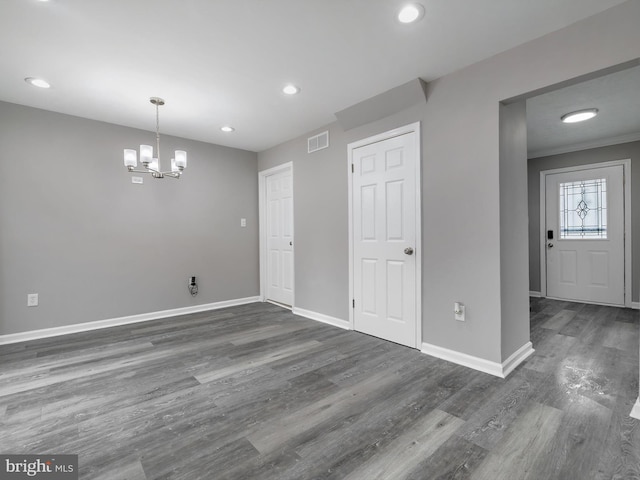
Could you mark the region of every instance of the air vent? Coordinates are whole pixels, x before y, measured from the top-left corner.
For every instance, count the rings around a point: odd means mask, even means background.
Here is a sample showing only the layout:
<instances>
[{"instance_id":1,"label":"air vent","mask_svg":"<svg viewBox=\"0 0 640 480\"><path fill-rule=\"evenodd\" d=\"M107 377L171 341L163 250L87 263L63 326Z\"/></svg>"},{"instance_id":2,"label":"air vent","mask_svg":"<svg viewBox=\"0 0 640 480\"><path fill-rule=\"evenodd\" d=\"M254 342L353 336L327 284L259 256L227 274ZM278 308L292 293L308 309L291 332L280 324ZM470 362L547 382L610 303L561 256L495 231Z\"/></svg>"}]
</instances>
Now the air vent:
<instances>
[{"instance_id":1,"label":"air vent","mask_svg":"<svg viewBox=\"0 0 640 480\"><path fill-rule=\"evenodd\" d=\"M319 150L329 147L329 132L325 131L315 136L308 138L308 153L312 153Z\"/></svg>"}]
</instances>

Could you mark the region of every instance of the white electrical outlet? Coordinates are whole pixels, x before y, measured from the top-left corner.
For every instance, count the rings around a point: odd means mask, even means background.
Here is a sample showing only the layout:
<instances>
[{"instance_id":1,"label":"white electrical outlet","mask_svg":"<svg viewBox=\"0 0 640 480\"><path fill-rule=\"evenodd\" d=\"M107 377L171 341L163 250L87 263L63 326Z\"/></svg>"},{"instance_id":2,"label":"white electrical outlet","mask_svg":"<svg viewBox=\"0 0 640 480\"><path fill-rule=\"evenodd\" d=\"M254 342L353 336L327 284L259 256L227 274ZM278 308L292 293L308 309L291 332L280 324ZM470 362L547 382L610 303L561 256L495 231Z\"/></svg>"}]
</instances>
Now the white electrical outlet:
<instances>
[{"instance_id":1,"label":"white electrical outlet","mask_svg":"<svg viewBox=\"0 0 640 480\"><path fill-rule=\"evenodd\" d=\"M246 218L241 218L240 222L240 226L242 227L246 227L247 225L247 223Z\"/></svg>"},{"instance_id":2,"label":"white electrical outlet","mask_svg":"<svg viewBox=\"0 0 640 480\"><path fill-rule=\"evenodd\" d=\"M465 305L460 302L455 302L454 305L454 314L455 320L460 321L465 321Z\"/></svg>"},{"instance_id":3,"label":"white electrical outlet","mask_svg":"<svg viewBox=\"0 0 640 480\"><path fill-rule=\"evenodd\" d=\"M132 183L135 184L143 184L143 177L133 176L131 178Z\"/></svg>"},{"instance_id":4,"label":"white electrical outlet","mask_svg":"<svg viewBox=\"0 0 640 480\"><path fill-rule=\"evenodd\" d=\"M39 301L37 293L31 293L27 295L27 306L30 307L38 306Z\"/></svg>"}]
</instances>

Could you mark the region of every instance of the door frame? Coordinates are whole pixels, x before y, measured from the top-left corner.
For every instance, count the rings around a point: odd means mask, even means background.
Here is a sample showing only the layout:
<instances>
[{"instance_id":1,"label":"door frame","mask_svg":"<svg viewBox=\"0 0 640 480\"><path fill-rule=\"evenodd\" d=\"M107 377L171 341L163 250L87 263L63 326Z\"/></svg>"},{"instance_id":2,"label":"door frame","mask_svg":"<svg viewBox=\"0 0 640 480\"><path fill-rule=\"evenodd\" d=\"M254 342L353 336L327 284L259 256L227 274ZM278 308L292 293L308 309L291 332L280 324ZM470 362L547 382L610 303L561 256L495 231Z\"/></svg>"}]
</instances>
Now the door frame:
<instances>
[{"instance_id":1,"label":"door frame","mask_svg":"<svg viewBox=\"0 0 640 480\"><path fill-rule=\"evenodd\" d=\"M415 133L415 139L416 143L414 165L415 163L415 226L416 244L414 248L416 261L415 275L416 323L415 342L416 348L420 349L422 345L422 266L421 201L421 122L417 122L387 131L383 133L368 137L348 144L347 148L348 152L347 173L349 179L348 184L348 227L349 249L349 328L354 331L354 316L353 301L355 297L354 286L354 267L353 202L353 176L352 167L354 150L358 148L410 133Z\"/></svg>"},{"instance_id":2,"label":"door frame","mask_svg":"<svg viewBox=\"0 0 640 480\"><path fill-rule=\"evenodd\" d=\"M263 302L267 301L266 293L267 289L268 269L267 254L267 224L266 226L267 212L267 190L266 186L268 177L289 171L291 174L293 186L293 162L289 162L258 172L259 204L259 244L260 300ZM295 307L295 222L294 224L294 244L292 249L293 263L292 281L293 283L292 302L291 309ZM292 196L292 209L294 208L295 198ZM292 216L293 223L296 216ZM293 195L295 191L291 190ZM286 306L277 304L286 308Z\"/></svg>"},{"instance_id":3,"label":"door frame","mask_svg":"<svg viewBox=\"0 0 640 480\"><path fill-rule=\"evenodd\" d=\"M594 163L541 171L540 176L540 212L539 216L540 226L540 288L542 297L546 297L547 293L546 250L546 179L547 175L615 166L623 166L624 232L624 304L625 308L632 308L632 295L631 222L631 159L622 159L611 161Z\"/></svg>"}]
</instances>

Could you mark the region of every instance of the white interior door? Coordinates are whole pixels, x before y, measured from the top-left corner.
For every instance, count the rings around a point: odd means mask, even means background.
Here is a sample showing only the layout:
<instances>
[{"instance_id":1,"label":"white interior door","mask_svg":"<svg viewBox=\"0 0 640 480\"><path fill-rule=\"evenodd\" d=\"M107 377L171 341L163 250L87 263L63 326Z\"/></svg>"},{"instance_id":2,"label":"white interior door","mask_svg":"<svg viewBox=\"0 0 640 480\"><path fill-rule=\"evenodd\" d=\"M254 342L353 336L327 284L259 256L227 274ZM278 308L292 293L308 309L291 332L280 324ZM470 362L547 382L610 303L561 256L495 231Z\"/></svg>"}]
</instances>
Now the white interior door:
<instances>
[{"instance_id":1,"label":"white interior door","mask_svg":"<svg viewBox=\"0 0 640 480\"><path fill-rule=\"evenodd\" d=\"M266 291L266 299L270 300L289 306L293 306L294 273L293 250L293 195L292 174L291 169L283 171L266 177L266 253L267 257L266 262L267 266L266 279L267 286Z\"/></svg>"},{"instance_id":2,"label":"white interior door","mask_svg":"<svg viewBox=\"0 0 640 480\"><path fill-rule=\"evenodd\" d=\"M354 329L372 335L414 348L418 346L417 327L416 255L417 241L416 234L417 184L420 178L416 174L417 150L416 131L353 149L352 157L353 166L352 183L352 217L353 259Z\"/></svg>"},{"instance_id":3,"label":"white interior door","mask_svg":"<svg viewBox=\"0 0 640 480\"><path fill-rule=\"evenodd\" d=\"M622 165L611 166L545 175L546 203L546 227L545 236L547 297L605 304L625 305L624 175Z\"/></svg>"}]
</instances>

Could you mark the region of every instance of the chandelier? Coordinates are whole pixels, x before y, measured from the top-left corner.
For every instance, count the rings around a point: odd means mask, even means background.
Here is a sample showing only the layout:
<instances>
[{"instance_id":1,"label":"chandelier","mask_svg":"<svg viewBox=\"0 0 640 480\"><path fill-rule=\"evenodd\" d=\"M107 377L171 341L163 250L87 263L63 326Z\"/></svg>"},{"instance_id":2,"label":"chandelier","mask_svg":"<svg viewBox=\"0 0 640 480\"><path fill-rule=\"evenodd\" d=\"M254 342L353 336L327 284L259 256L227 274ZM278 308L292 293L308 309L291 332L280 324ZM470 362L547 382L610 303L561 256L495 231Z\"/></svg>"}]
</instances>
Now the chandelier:
<instances>
[{"instance_id":1,"label":"chandelier","mask_svg":"<svg viewBox=\"0 0 640 480\"><path fill-rule=\"evenodd\" d=\"M142 173L149 173L155 178L160 178L169 177L179 179L183 171L187 165L187 151L175 150L175 158L171 158L171 170L162 172L160 166L160 146L159 123L159 107L165 104L164 99L157 97L151 97L150 101L156 108L156 151L157 157L153 157L153 147L149 145L140 145L140 161L145 170L135 170L138 164L136 150L130 149L124 149L124 164L127 168L129 172Z\"/></svg>"}]
</instances>

